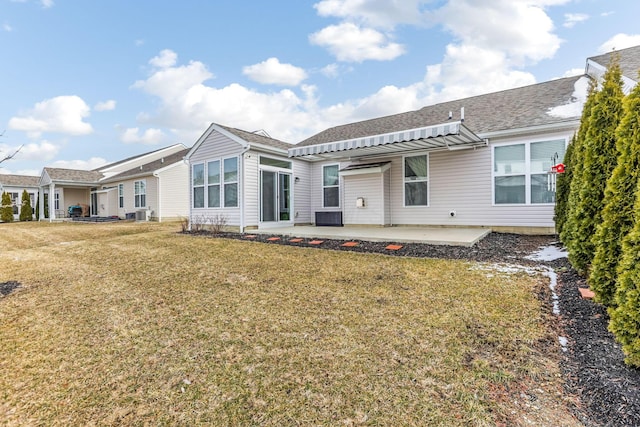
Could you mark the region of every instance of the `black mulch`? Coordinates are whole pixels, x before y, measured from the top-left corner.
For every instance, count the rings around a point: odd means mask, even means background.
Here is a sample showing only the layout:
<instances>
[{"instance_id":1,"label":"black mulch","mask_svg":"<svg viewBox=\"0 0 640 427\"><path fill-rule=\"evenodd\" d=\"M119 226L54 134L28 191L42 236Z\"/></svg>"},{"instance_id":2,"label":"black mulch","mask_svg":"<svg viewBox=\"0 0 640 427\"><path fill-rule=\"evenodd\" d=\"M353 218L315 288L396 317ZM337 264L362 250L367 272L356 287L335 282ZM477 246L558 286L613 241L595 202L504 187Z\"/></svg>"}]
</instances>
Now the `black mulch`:
<instances>
[{"instance_id":1,"label":"black mulch","mask_svg":"<svg viewBox=\"0 0 640 427\"><path fill-rule=\"evenodd\" d=\"M543 265L554 268L558 273L558 284L556 288L560 306L559 327L562 335L568 338L567 351L563 353L561 367L566 377L566 392L578 397L580 408L575 408L575 415L587 426L640 426L640 371L626 366L621 349L607 329L608 315L603 307L589 300L582 299L577 287L586 287L585 281L571 267L566 258L550 261L535 261L524 258L535 252L542 246L557 245L557 238L550 236L528 236L500 233L492 233L472 247L399 243L403 247L396 252L384 248L398 242L369 242L359 241L359 245L354 247L340 246L346 241L320 238L324 242L316 246L308 244L312 239L306 238L300 243L288 242L292 237L260 234L248 239L248 234L222 233L214 236L205 232L204 235L261 242L268 244L279 244L357 252L374 252L397 256L454 259L527 265ZM280 240L266 240L273 237L280 237Z\"/></svg>"},{"instance_id":2,"label":"black mulch","mask_svg":"<svg viewBox=\"0 0 640 427\"><path fill-rule=\"evenodd\" d=\"M0 282L0 296L4 296L8 295L21 285L20 284L20 283L16 281L8 281L6 282Z\"/></svg>"}]
</instances>

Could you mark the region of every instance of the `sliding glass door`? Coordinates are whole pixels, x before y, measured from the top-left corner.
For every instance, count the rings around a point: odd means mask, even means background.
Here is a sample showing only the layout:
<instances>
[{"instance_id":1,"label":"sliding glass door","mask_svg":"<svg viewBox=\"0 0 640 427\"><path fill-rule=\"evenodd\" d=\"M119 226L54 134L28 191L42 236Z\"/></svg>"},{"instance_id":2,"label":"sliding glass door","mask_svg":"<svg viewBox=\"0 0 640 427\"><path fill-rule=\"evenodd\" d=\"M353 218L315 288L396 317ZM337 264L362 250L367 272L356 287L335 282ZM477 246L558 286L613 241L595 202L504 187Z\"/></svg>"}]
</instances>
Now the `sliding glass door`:
<instances>
[{"instance_id":1,"label":"sliding glass door","mask_svg":"<svg viewBox=\"0 0 640 427\"><path fill-rule=\"evenodd\" d=\"M266 170L261 170L260 176L261 180L260 187L260 219L262 223L268 223L289 222L291 219L291 174L289 173Z\"/></svg>"}]
</instances>

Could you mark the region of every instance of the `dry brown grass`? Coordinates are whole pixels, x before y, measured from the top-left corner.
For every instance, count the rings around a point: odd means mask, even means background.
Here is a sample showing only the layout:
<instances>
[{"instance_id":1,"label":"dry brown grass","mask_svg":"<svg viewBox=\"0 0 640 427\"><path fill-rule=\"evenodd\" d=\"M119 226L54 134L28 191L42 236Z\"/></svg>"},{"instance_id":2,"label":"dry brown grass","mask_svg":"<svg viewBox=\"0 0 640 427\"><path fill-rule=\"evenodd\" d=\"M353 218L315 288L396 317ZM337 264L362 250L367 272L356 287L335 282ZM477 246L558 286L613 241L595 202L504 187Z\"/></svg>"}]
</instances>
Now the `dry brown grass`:
<instances>
[{"instance_id":1,"label":"dry brown grass","mask_svg":"<svg viewBox=\"0 0 640 427\"><path fill-rule=\"evenodd\" d=\"M542 278L521 273L513 275L489 274L465 262L413 259L299 248L175 234L180 225L138 224L17 224L0 227L0 241L10 241L0 252L0 281L17 280L23 287L0 301L0 418L10 425L395 425L495 425L500 422L525 423L527 417L535 420L536 408L524 418L516 401L524 387L535 387L551 398L538 400L538 413L550 414L565 425L573 425L561 398L552 394L560 389L556 359L539 352L541 342L549 342L550 331L536 294ZM551 340L551 356L558 351Z\"/></svg>"}]
</instances>

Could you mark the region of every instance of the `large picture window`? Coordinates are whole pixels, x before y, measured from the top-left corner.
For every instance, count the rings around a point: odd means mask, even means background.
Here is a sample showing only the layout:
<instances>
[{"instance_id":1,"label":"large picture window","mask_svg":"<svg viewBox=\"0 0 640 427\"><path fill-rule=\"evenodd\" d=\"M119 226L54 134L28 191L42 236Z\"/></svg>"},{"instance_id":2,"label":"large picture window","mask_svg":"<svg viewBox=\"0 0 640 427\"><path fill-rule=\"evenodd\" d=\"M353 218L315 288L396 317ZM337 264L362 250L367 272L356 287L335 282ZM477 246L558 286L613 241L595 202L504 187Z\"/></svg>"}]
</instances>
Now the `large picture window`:
<instances>
[{"instance_id":1,"label":"large picture window","mask_svg":"<svg viewBox=\"0 0 640 427\"><path fill-rule=\"evenodd\" d=\"M238 207L238 184L239 180L238 167L238 157L229 157L231 158L212 160L205 163L195 164L192 167L192 176L193 208L203 208Z\"/></svg>"},{"instance_id":2,"label":"large picture window","mask_svg":"<svg viewBox=\"0 0 640 427\"><path fill-rule=\"evenodd\" d=\"M556 140L532 142L494 147L494 164L493 168L494 182L494 204L536 204L555 203L555 192L550 183L551 178L548 172L553 165L555 157L559 161L564 158L565 150L565 139Z\"/></svg>"},{"instance_id":3,"label":"large picture window","mask_svg":"<svg viewBox=\"0 0 640 427\"><path fill-rule=\"evenodd\" d=\"M404 158L404 206L428 206L428 156L426 155L413 156Z\"/></svg>"},{"instance_id":4,"label":"large picture window","mask_svg":"<svg viewBox=\"0 0 640 427\"><path fill-rule=\"evenodd\" d=\"M146 207L146 181L143 180L139 181L134 181L134 208L142 208Z\"/></svg>"},{"instance_id":5,"label":"large picture window","mask_svg":"<svg viewBox=\"0 0 640 427\"><path fill-rule=\"evenodd\" d=\"M339 207L339 165L327 165L323 166L323 207Z\"/></svg>"},{"instance_id":6,"label":"large picture window","mask_svg":"<svg viewBox=\"0 0 640 427\"><path fill-rule=\"evenodd\" d=\"M194 208L203 208L205 199L204 194L204 164L193 164L192 171L193 205Z\"/></svg>"},{"instance_id":7,"label":"large picture window","mask_svg":"<svg viewBox=\"0 0 640 427\"><path fill-rule=\"evenodd\" d=\"M238 207L238 160L237 156L232 158L228 158L223 160L224 176L224 207Z\"/></svg>"},{"instance_id":8,"label":"large picture window","mask_svg":"<svg viewBox=\"0 0 640 427\"><path fill-rule=\"evenodd\" d=\"M213 208L220 208L220 194L221 190L220 181L220 161L216 160L207 163L207 199L208 201L207 206Z\"/></svg>"}]
</instances>

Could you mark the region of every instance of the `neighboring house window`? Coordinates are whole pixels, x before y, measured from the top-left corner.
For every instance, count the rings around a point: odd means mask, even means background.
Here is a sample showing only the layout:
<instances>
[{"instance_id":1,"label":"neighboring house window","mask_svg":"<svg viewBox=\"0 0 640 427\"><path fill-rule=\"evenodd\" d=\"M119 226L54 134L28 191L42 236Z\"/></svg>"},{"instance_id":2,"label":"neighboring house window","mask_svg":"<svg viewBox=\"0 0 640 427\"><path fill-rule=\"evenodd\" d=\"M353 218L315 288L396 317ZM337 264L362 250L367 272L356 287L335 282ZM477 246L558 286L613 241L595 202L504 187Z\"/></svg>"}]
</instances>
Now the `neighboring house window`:
<instances>
[{"instance_id":1,"label":"neighboring house window","mask_svg":"<svg viewBox=\"0 0 640 427\"><path fill-rule=\"evenodd\" d=\"M13 214L18 214L19 208L18 210L19 203L18 201L19 193L15 192L9 192L10 196L12 205L12 208Z\"/></svg>"},{"instance_id":2,"label":"neighboring house window","mask_svg":"<svg viewBox=\"0 0 640 427\"><path fill-rule=\"evenodd\" d=\"M238 207L238 160L237 156L232 158L223 159L224 185L224 207Z\"/></svg>"},{"instance_id":3,"label":"neighboring house window","mask_svg":"<svg viewBox=\"0 0 640 427\"><path fill-rule=\"evenodd\" d=\"M404 206L428 206L428 157L426 154L416 156L404 157Z\"/></svg>"},{"instance_id":4,"label":"neighboring house window","mask_svg":"<svg viewBox=\"0 0 640 427\"><path fill-rule=\"evenodd\" d=\"M218 160L207 162L207 206L211 208L220 208L220 194L221 190L220 181L220 161Z\"/></svg>"},{"instance_id":5,"label":"neighboring house window","mask_svg":"<svg viewBox=\"0 0 640 427\"><path fill-rule=\"evenodd\" d=\"M323 207L339 207L339 165L335 164L336 165L327 165L323 166Z\"/></svg>"},{"instance_id":6,"label":"neighboring house window","mask_svg":"<svg viewBox=\"0 0 640 427\"><path fill-rule=\"evenodd\" d=\"M118 184L118 198L119 202L118 203L120 209L124 208L124 184Z\"/></svg>"},{"instance_id":7,"label":"neighboring house window","mask_svg":"<svg viewBox=\"0 0 640 427\"><path fill-rule=\"evenodd\" d=\"M193 165L192 170L192 176L193 198L193 208L204 208L204 163Z\"/></svg>"},{"instance_id":8,"label":"neighboring house window","mask_svg":"<svg viewBox=\"0 0 640 427\"><path fill-rule=\"evenodd\" d=\"M555 192L550 183L551 176L547 173L555 161L559 162L564 158L565 148L565 140L531 142L501 146L495 146L493 154L494 160L493 174L494 178L494 204L542 204L555 202Z\"/></svg>"},{"instance_id":9,"label":"neighboring house window","mask_svg":"<svg viewBox=\"0 0 640 427\"><path fill-rule=\"evenodd\" d=\"M143 179L142 181L134 181L134 208L141 208L146 207L146 183Z\"/></svg>"},{"instance_id":10,"label":"neighboring house window","mask_svg":"<svg viewBox=\"0 0 640 427\"><path fill-rule=\"evenodd\" d=\"M60 208L60 194L59 192L55 192L54 195L54 208L55 210L59 210Z\"/></svg>"}]
</instances>

